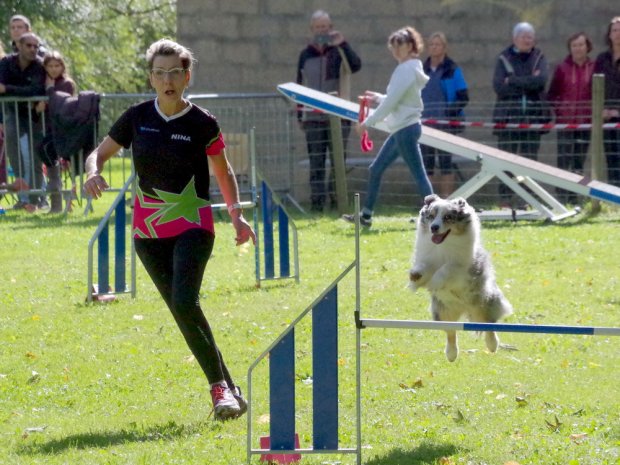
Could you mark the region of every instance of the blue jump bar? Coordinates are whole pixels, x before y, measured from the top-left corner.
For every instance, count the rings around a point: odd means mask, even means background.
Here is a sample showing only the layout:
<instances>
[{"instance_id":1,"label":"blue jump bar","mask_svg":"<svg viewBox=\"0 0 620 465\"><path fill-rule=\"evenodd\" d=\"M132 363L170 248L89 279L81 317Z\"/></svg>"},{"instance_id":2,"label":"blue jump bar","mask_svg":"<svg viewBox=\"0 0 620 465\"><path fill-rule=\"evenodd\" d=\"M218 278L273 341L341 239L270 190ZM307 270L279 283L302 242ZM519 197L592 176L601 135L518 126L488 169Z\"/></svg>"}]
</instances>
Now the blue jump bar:
<instances>
[{"instance_id":1,"label":"blue jump bar","mask_svg":"<svg viewBox=\"0 0 620 465\"><path fill-rule=\"evenodd\" d=\"M520 333L570 334L579 335L587 335L620 336L620 328L603 327L568 326L556 325L537 325L490 323L446 322L431 321L399 320L363 319L358 322L361 328L377 327L386 328L402 328L436 330L490 331Z\"/></svg>"},{"instance_id":2,"label":"blue jump bar","mask_svg":"<svg viewBox=\"0 0 620 465\"><path fill-rule=\"evenodd\" d=\"M470 331L491 331L504 332L527 333L563 334L588 335L593 335L597 334L596 330L605 328L586 327L574 326L540 325L528 325L489 323L463 323L463 330ZM620 328L617 328L619 336L620 334Z\"/></svg>"}]
</instances>

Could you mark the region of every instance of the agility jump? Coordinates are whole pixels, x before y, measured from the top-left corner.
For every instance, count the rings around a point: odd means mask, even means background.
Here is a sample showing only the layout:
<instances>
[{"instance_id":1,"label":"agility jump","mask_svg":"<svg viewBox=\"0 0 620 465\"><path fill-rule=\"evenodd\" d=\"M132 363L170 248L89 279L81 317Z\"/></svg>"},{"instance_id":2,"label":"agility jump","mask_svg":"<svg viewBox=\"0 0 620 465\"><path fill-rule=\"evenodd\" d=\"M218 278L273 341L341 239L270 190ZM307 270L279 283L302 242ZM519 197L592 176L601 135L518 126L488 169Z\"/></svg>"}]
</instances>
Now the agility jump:
<instances>
[{"instance_id":1,"label":"agility jump","mask_svg":"<svg viewBox=\"0 0 620 465\"><path fill-rule=\"evenodd\" d=\"M496 176L536 210L519 216L529 218L544 218L555 221L574 215L576 211L567 209L538 183L543 183L595 199L620 205L620 188L532 160L423 125L420 143L449 152L480 163L480 171L450 196L468 198ZM290 82L277 85L278 90L285 96L297 104L304 105L347 120L357 121L360 109L358 104ZM374 128L383 131L387 130L385 123L379 123ZM514 173L515 177L509 177L508 172ZM492 218L485 213L483 217Z\"/></svg>"},{"instance_id":2,"label":"agility jump","mask_svg":"<svg viewBox=\"0 0 620 465\"><path fill-rule=\"evenodd\" d=\"M274 460L287 463L305 454L355 454L358 465L362 463L362 436L361 427L362 415L361 394L362 372L361 365L362 329L385 328L431 330L492 331L518 333L599 336L620 336L620 328L607 327L487 323L448 322L362 318L361 305L360 236L360 219L359 195L356 195L355 260L299 315L251 365L248 370L247 460L249 464L253 455L261 455L264 460ZM349 447L342 447L339 442L338 405L338 285L353 269L355 273L355 301L354 320L356 335L356 372L355 377L356 443ZM295 418L295 329L311 312L312 316L313 403L312 418L313 442L312 447L300 448L296 437ZM255 439L252 420L253 374L259 363L269 359L269 392L270 432L269 441L261 441L261 448L254 448Z\"/></svg>"}]
</instances>

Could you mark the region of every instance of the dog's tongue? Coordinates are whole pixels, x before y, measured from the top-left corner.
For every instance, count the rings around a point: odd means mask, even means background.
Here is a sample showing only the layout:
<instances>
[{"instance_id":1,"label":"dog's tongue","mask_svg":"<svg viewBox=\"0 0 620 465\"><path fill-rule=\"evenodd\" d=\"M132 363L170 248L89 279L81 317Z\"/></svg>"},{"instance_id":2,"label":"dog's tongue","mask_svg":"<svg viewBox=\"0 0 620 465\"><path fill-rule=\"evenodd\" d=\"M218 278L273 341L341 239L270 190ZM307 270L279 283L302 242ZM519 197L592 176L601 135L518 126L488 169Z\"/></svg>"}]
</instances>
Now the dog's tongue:
<instances>
[{"instance_id":1,"label":"dog's tongue","mask_svg":"<svg viewBox=\"0 0 620 465\"><path fill-rule=\"evenodd\" d=\"M450 230L449 230L443 234L433 234L431 240L432 238L432 242L436 244L441 244L445 239L450 232Z\"/></svg>"}]
</instances>

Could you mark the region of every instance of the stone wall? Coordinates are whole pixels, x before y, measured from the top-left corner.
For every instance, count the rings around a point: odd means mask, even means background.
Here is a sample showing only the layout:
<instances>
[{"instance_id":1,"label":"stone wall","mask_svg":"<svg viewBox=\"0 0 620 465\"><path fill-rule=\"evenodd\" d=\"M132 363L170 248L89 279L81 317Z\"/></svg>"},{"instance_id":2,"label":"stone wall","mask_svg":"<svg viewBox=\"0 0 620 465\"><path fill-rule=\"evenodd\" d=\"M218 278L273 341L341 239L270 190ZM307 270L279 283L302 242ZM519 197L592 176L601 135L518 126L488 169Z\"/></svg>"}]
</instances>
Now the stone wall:
<instances>
[{"instance_id":1,"label":"stone wall","mask_svg":"<svg viewBox=\"0 0 620 465\"><path fill-rule=\"evenodd\" d=\"M593 58L605 48L604 37L609 20L620 13L617 2L607 0L371 0L178 0L178 40L192 49L198 60L190 93L275 93L277 84L295 80L298 56L310 37L309 20L311 13L317 9L324 9L330 13L334 27L342 32L363 60L362 70L354 75L352 81L352 96L358 95L367 89L384 91L390 75L396 64L386 47L386 40L389 33L405 25L414 25L425 37L440 29L448 35L449 54L462 68L470 89L470 103L465 111L472 120L488 120L495 97L491 81L497 54L511 43L511 29L518 21L529 21L536 27L539 45L548 59L551 69L567 55L566 40L574 32L585 31L594 42ZM293 125L290 147L287 156L294 174L290 191L299 202L308 201L307 155L302 133ZM401 166L394 165L384 176L380 204L410 205L416 189ZM351 139L347 164L356 158L357 162L347 176L350 192L357 192L365 188L368 164L376 152L363 154L354 148L360 144ZM551 132L544 137L538 160L555 165L555 134ZM464 137L492 145L496 143L490 129L468 129ZM486 190L492 199L496 191L495 186L489 185ZM381 138L375 131L372 138Z\"/></svg>"},{"instance_id":2,"label":"stone wall","mask_svg":"<svg viewBox=\"0 0 620 465\"><path fill-rule=\"evenodd\" d=\"M363 60L363 69L352 79L353 95L366 89L383 90L395 64L385 45L387 36L392 31L406 24L414 25L426 38L432 31L443 30L450 41L449 53L462 67L471 90L471 101L488 101L494 98L491 82L495 58L498 52L510 43L511 28L517 21L528 20L537 28L539 44L552 66L566 55L566 37L582 29L590 35L595 45L593 56L604 49L603 37L610 17L620 14L620 8L616 2L609 0L540 0L522 1L490 0L326 0L322 2L310 0L178 0L178 40L196 52L198 63L191 92L274 92L276 84L294 80L297 59L309 36L309 15L319 7L329 12L335 28L343 32Z\"/></svg>"}]
</instances>

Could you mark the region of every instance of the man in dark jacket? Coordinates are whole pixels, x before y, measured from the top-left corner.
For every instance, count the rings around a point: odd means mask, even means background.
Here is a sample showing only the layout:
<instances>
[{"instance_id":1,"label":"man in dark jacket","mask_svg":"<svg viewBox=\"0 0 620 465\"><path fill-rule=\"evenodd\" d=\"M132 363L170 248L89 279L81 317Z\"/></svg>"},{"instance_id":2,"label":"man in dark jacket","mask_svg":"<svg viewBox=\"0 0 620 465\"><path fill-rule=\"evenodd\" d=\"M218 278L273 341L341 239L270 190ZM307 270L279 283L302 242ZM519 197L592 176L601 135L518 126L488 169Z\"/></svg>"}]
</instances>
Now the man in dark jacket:
<instances>
[{"instance_id":1,"label":"man in dark jacket","mask_svg":"<svg viewBox=\"0 0 620 465\"><path fill-rule=\"evenodd\" d=\"M2 104L2 113L0 117L4 126L6 152L16 177L24 178L30 187L40 188L42 181L42 169L34 163L34 153L32 149L31 142L36 146L42 136L40 123L33 108L33 102L11 102ZM28 97L45 95L45 79L46 73L41 59L37 54L39 47L39 39L34 33L28 32L20 37L17 42L18 52L6 56L0 60L0 96ZM25 196L21 193L17 207L26 208L30 205L42 202L37 196Z\"/></svg>"},{"instance_id":2,"label":"man in dark jacket","mask_svg":"<svg viewBox=\"0 0 620 465\"><path fill-rule=\"evenodd\" d=\"M343 65L351 74L361 69L361 61L340 32L333 30L329 14L319 9L311 16L310 29L313 35L311 42L300 54L297 69L297 83L304 85L322 92L337 94L344 98L350 98L341 92L344 81L348 76L340 76ZM329 149L332 169L329 176L328 189L332 208L336 208L335 188L329 117L325 114L306 108L299 108L298 117L302 128L305 132L310 166L311 205L313 211L319 212L323 210L326 196L325 179L326 154ZM344 148L346 154L346 144L351 128L350 121L341 121Z\"/></svg>"},{"instance_id":3,"label":"man in dark jacket","mask_svg":"<svg viewBox=\"0 0 620 465\"><path fill-rule=\"evenodd\" d=\"M535 47L535 30L531 24L523 22L517 24L513 30L513 44L501 52L497 60L493 80L493 86L497 96L493 117L495 123L517 123L536 124L545 122L544 105L544 91L548 77L548 67L546 59L540 49ZM529 129L500 128L493 130L498 138L498 148L533 160L537 159L542 131L538 129ZM501 202L506 203L510 198L510 191L503 183L500 187Z\"/></svg>"},{"instance_id":4,"label":"man in dark jacket","mask_svg":"<svg viewBox=\"0 0 620 465\"><path fill-rule=\"evenodd\" d=\"M620 16L616 16L609 22L606 38L608 49L597 56L593 73L605 75L605 106L603 111L604 123L620 123ZM616 186L620 186L620 130L613 128L604 131L605 149L609 183Z\"/></svg>"}]
</instances>

